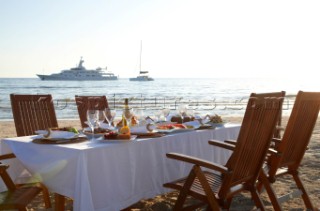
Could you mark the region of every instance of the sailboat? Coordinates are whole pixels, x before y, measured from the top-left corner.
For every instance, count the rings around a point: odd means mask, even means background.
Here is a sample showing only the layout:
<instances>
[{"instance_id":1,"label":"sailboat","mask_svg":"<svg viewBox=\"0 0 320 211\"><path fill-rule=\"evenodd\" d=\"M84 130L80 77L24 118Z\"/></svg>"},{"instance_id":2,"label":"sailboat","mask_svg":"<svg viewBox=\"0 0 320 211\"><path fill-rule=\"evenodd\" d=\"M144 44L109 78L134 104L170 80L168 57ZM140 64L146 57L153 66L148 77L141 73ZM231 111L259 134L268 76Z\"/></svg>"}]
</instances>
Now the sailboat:
<instances>
[{"instance_id":1,"label":"sailboat","mask_svg":"<svg viewBox=\"0 0 320 211\"><path fill-rule=\"evenodd\" d=\"M143 71L141 70L141 66L142 50L142 42L141 40L140 47L140 58L139 71L139 75L137 77L133 78L129 78L130 81L154 81L154 79L148 76L149 72L147 71Z\"/></svg>"}]
</instances>

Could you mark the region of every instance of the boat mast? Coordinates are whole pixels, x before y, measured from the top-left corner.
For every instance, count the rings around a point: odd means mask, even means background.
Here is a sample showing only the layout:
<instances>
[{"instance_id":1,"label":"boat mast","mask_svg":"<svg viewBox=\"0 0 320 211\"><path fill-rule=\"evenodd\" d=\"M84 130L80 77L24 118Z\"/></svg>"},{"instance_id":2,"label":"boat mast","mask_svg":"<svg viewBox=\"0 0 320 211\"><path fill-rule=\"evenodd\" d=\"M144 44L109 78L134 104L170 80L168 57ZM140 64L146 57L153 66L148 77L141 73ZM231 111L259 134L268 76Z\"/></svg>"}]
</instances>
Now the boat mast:
<instances>
[{"instance_id":1,"label":"boat mast","mask_svg":"<svg viewBox=\"0 0 320 211\"><path fill-rule=\"evenodd\" d=\"M140 71L140 75L141 73L141 65L142 51L142 41L141 39L140 46L140 65L139 67Z\"/></svg>"}]
</instances>

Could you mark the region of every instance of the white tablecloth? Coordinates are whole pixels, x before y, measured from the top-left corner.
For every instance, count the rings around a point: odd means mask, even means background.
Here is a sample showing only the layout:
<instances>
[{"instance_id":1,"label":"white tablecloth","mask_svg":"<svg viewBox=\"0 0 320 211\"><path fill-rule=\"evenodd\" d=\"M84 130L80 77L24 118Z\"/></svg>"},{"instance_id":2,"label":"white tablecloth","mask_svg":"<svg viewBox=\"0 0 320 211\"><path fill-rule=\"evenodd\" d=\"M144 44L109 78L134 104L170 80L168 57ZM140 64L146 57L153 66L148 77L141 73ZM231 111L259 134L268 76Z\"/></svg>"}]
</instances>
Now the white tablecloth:
<instances>
[{"instance_id":1,"label":"white tablecloth","mask_svg":"<svg viewBox=\"0 0 320 211\"><path fill-rule=\"evenodd\" d=\"M158 138L148 139L140 139L129 142L114 141L105 143L96 143L86 142L74 144L54 145L45 145L32 143L33 136L13 138L6 138L1 141L1 149L2 153L13 152L24 167L42 180L45 185L53 192L70 197L74 199L74 210L87 211L95 210L116 211L127 207L143 198L150 198L170 190L162 188L162 184L187 175L192 165L166 158L166 153L171 152L177 152L195 156L222 164L226 162L230 155L229 151L209 145L207 140L212 139L218 140L233 139L237 137L240 127L237 125L232 125L228 127L211 130L200 130L173 134Z\"/></svg>"}]
</instances>

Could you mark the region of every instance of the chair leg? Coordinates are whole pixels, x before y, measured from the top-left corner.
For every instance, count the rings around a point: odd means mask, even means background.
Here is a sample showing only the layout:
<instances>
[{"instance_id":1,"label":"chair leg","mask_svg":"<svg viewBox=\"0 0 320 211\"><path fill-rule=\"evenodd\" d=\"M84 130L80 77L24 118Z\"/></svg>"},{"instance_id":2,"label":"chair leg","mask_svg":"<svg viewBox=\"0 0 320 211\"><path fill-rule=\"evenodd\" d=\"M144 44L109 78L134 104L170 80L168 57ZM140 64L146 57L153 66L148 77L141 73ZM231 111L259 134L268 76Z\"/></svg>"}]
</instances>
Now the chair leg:
<instances>
[{"instance_id":1,"label":"chair leg","mask_svg":"<svg viewBox=\"0 0 320 211\"><path fill-rule=\"evenodd\" d=\"M218 202L204 174L199 166L194 166L194 168L196 175L198 178L201 185L205 192L208 199L209 204L212 210L220 210L220 207Z\"/></svg>"},{"instance_id":2,"label":"chair leg","mask_svg":"<svg viewBox=\"0 0 320 211\"><path fill-rule=\"evenodd\" d=\"M45 204L45 208L51 208L52 205L51 204L50 196L49 192L47 188L44 184L40 183L39 182L41 189L42 187L43 199Z\"/></svg>"},{"instance_id":3,"label":"chair leg","mask_svg":"<svg viewBox=\"0 0 320 211\"><path fill-rule=\"evenodd\" d=\"M175 204L173 209L174 211L178 211L182 210L182 208L187 196L187 194L190 188L191 187L196 176L195 172L194 171L194 167L190 172L184 185L180 191L178 198Z\"/></svg>"},{"instance_id":4,"label":"chair leg","mask_svg":"<svg viewBox=\"0 0 320 211\"><path fill-rule=\"evenodd\" d=\"M313 206L311 201L305 189L301 180L298 175L298 172L296 172L292 174L293 177L295 181L298 188L299 189L302 191L302 198L304 202L307 209L310 210L316 210Z\"/></svg>"},{"instance_id":5,"label":"chair leg","mask_svg":"<svg viewBox=\"0 0 320 211\"><path fill-rule=\"evenodd\" d=\"M279 202L277 197L265 173L266 172L261 171L260 176L259 174L259 179L258 186L260 183L261 187L264 186L275 211L282 211L282 209ZM259 189L258 190L259 192Z\"/></svg>"},{"instance_id":6,"label":"chair leg","mask_svg":"<svg viewBox=\"0 0 320 211\"><path fill-rule=\"evenodd\" d=\"M55 211L64 211L65 198L64 196L57 193L53 194L55 195Z\"/></svg>"},{"instance_id":7,"label":"chair leg","mask_svg":"<svg viewBox=\"0 0 320 211\"><path fill-rule=\"evenodd\" d=\"M259 210L264 211L265 211L265 208L263 203L260 197L259 198L259 194L258 192L255 188L251 188L251 190L250 191L253 199L257 208L259 208Z\"/></svg>"}]
</instances>

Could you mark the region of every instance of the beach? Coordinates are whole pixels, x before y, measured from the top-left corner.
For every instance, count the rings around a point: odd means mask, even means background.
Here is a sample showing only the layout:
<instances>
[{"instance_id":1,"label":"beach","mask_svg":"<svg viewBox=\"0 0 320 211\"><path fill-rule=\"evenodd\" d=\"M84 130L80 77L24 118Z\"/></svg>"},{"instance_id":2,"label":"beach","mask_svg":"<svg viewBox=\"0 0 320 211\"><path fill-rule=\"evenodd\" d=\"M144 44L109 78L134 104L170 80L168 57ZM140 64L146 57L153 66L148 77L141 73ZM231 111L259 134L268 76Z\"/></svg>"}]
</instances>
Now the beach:
<instances>
[{"instance_id":1,"label":"beach","mask_svg":"<svg viewBox=\"0 0 320 211\"><path fill-rule=\"evenodd\" d=\"M306 152L300 168L300 176L304 184L315 207L320 208L320 153L320 118L318 118L317 123L314 129L309 146L309 148ZM131 210L158 211L171 210L177 197L177 192L173 191L166 194L160 195L150 199L143 199L126 209L127 211ZM231 210L251 210L255 208L248 194L241 194L233 199ZM286 193L295 188L291 178L287 177L286 178L278 180L273 186L278 194ZM0 121L0 138L12 137L16 136L14 123L11 119L10 121ZM296 198L282 204L284 210L305 210L305 206L301 198ZM45 209L42 201L42 197L39 195L28 207L29 210L53 210L53 208L49 209ZM58 120L59 125L60 127L69 126L73 126L80 129L80 120ZM261 194L267 210L273 210L266 193ZM229 117L228 121L235 123L241 123L241 117ZM66 204L67 210L72 210L72 201L68 199ZM283 118L283 126L285 126L288 119L285 115ZM54 206L53 194L51 194L52 202ZM187 202L192 203L192 198ZM206 209L198 209L202 211Z\"/></svg>"}]
</instances>

